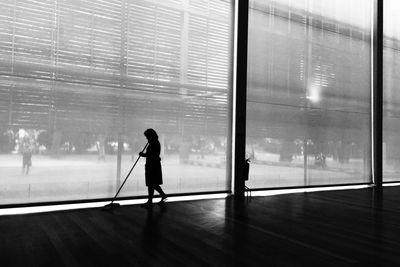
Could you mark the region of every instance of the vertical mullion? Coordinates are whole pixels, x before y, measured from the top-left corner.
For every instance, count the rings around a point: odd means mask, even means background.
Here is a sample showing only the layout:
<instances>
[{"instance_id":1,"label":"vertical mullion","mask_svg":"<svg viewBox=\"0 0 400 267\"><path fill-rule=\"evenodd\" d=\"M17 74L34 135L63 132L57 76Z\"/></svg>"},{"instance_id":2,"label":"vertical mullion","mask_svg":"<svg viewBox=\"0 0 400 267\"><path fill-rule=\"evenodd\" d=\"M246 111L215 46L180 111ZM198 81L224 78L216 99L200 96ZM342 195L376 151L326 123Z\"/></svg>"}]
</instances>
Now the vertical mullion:
<instances>
[{"instance_id":1,"label":"vertical mullion","mask_svg":"<svg viewBox=\"0 0 400 267\"><path fill-rule=\"evenodd\" d=\"M383 156L382 146L383 142L383 0L374 0L374 7L373 48L373 70L372 106L372 141L373 151L372 156L373 174L373 182L376 188L381 188L383 179L383 170L382 166Z\"/></svg>"},{"instance_id":2,"label":"vertical mullion","mask_svg":"<svg viewBox=\"0 0 400 267\"><path fill-rule=\"evenodd\" d=\"M234 153L232 162L233 164L234 193L235 197L244 197L244 183L243 174L245 158L246 134L246 116L247 94L247 56L248 46L247 48L248 40L248 20L249 0L237 0L235 13L237 14L236 37L236 76L234 79L235 85L234 83L233 112L233 153Z\"/></svg>"},{"instance_id":3,"label":"vertical mullion","mask_svg":"<svg viewBox=\"0 0 400 267\"><path fill-rule=\"evenodd\" d=\"M235 29L236 31L235 24L235 1L231 1L231 12L232 16L231 17L230 30L231 34L230 39L230 49L229 53L231 65L229 74L228 93L227 98L228 96L228 115L227 140L226 155L226 159L227 159L225 168L226 170L226 185L225 183L226 190L232 191L233 168L230 166L233 166L234 153L233 148L234 133L233 128L233 108L234 104L233 102L234 86L233 88L234 83L233 79L235 70L234 64L235 54L234 56L235 47L234 49L235 43L235 35L236 37Z\"/></svg>"}]
</instances>

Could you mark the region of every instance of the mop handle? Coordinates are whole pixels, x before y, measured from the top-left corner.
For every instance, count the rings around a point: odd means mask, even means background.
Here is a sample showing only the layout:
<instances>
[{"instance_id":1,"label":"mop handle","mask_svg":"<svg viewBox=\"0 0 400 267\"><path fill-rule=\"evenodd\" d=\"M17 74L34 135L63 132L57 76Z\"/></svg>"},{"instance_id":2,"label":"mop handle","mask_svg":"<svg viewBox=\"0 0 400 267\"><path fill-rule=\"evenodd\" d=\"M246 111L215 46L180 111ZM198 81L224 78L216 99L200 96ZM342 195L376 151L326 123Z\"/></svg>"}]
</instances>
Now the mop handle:
<instances>
[{"instance_id":1,"label":"mop handle","mask_svg":"<svg viewBox=\"0 0 400 267\"><path fill-rule=\"evenodd\" d=\"M115 200L121 190L128 178L134 168L139 160L141 156L140 157L140 153L137 159L132 167L129 172L122 184L118 190L111 203L109 204L112 204ZM148 146L150 144L148 143L147 143L141 152L144 152Z\"/></svg>"}]
</instances>

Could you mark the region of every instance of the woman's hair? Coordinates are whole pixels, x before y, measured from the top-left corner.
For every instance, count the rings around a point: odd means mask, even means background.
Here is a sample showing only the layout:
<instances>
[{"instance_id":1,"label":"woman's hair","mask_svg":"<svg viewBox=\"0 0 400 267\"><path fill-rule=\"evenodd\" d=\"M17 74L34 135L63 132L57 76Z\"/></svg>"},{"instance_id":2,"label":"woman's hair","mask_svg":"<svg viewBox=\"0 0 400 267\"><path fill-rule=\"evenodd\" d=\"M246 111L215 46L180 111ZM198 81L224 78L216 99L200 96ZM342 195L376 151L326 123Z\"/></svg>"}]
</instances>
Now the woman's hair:
<instances>
[{"instance_id":1,"label":"woman's hair","mask_svg":"<svg viewBox=\"0 0 400 267\"><path fill-rule=\"evenodd\" d=\"M151 128L147 129L144 133L145 136L152 140L157 140L158 138L158 136L155 130Z\"/></svg>"}]
</instances>

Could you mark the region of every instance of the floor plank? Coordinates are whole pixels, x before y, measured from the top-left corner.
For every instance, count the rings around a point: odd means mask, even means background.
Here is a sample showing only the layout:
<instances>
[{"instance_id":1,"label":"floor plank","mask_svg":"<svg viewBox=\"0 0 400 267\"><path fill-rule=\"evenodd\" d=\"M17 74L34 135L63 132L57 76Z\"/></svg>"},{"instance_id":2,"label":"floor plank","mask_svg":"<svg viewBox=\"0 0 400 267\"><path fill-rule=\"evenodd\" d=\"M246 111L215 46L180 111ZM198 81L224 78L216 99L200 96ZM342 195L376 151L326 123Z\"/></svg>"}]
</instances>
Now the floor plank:
<instances>
[{"instance_id":1,"label":"floor plank","mask_svg":"<svg viewBox=\"0 0 400 267\"><path fill-rule=\"evenodd\" d=\"M0 266L267 266L372 266L400 266L400 187L386 187L379 193L372 189L349 190L291 194L249 198L242 201L236 201L231 198L167 203L162 207L155 205L152 210L146 210L137 205L120 207L110 212L99 209L87 209L36 214L4 216L0 216L0 230L2 234L0 241Z\"/></svg>"}]
</instances>

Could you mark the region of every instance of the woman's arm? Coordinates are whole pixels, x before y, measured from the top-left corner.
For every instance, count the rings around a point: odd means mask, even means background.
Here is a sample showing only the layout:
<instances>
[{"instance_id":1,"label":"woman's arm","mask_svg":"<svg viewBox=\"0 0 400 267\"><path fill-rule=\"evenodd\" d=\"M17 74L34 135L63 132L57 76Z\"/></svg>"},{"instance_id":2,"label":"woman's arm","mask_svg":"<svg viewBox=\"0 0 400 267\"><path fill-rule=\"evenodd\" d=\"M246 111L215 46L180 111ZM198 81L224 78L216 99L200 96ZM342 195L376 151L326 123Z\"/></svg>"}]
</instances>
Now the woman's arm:
<instances>
[{"instance_id":1,"label":"woman's arm","mask_svg":"<svg viewBox=\"0 0 400 267\"><path fill-rule=\"evenodd\" d=\"M146 150L146 152L140 152L139 155L143 157L146 157L152 159L159 159L161 147L159 142L155 142L150 144L149 145Z\"/></svg>"},{"instance_id":2,"label":"woman's arm","mask_svg":"<svg viewBox=\"0 0 400 267\"><path fill-rule=\"evenodd\" d=\"M158 142L154 142L149 145L146 151L146 153L144 153L145 157L149 158L150 159L159 159L160 153L160 143Z\"/></svg>"}]
</instances>

